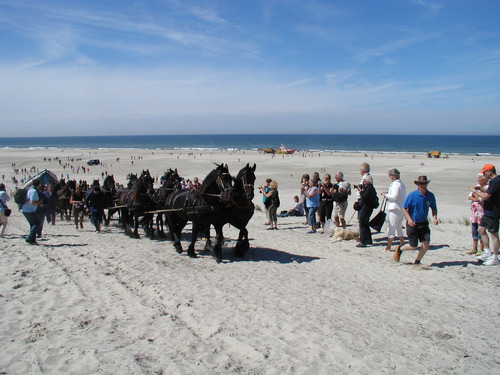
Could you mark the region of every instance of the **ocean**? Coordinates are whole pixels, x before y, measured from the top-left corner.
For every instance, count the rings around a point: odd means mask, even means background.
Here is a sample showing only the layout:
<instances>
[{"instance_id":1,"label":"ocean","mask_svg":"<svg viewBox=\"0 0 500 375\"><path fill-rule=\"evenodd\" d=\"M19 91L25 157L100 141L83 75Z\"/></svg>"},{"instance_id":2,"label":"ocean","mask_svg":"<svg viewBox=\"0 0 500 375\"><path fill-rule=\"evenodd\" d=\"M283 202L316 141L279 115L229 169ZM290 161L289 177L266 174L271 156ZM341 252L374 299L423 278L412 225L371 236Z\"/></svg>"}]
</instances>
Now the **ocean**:
<instances>
[{"instance_id":1,"label":"ocean","mask_svg":"<svg viewBox=\"0 0 500 375\"><path fill-rule=\"evenodd\" d=\"M500 136L436 135L377 135L317 134L313 135L293 134L256 134L236 135L146 135L124 136L88 136L66 137L20 137L0 138L0 148L20 148L73 149L77 148L92 149L106 149L110 148L131 149L177 149L210 150L255 150L271 147L276 149L283 145L287 148L293 149L323 152L351 152L414 153L426 153L432 150L438 150L445 154L486 155L500 155Z\"/></svg>"}]
</instances>

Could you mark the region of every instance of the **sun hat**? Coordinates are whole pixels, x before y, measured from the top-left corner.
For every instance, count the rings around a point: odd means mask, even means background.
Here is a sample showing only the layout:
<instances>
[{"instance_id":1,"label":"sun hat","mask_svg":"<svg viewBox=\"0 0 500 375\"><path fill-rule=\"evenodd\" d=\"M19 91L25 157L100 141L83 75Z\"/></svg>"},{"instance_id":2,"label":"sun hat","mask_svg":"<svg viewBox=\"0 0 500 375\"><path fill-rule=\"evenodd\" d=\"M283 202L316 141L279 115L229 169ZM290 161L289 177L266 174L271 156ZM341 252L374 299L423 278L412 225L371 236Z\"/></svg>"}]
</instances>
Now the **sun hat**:
<instances>
[{"instance_id":1,"label":"sun hat","mask_svg":"<svg viewBox=\"0 0 500 375\"><path fill-rule=\"evenodd\" d=\"M416 181L415 179L414 182L415 184L424 183L428 183L431 181L427 179L427 176L419 176Z\"/></svg>"},{"instance_id":2,"label":"sun hat","mask_svg":"<svg viewBox=\"0 0 500 375\"><path fill-rule=\"evenodd\" d=\"M482 168L481 172L479 173L484 173L486 171L495 169L495 167L491 164L485 164Z\"/></svg>"}]
</instances>

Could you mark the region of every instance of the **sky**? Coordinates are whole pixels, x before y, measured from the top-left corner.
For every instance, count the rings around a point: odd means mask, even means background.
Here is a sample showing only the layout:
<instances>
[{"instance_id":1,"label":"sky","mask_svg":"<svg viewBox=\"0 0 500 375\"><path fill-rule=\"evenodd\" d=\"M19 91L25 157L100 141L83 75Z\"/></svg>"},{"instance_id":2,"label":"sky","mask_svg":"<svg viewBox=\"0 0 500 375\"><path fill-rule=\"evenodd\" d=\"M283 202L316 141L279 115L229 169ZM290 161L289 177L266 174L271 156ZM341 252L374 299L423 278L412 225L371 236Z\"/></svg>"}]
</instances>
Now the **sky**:
<instances>
[{"instance_id":1,"label":"sky","mask_svg":"<svg viewBox=\"0 0 500 375\"><path fill-rule=\"evenodd\" d=\"M210 1L196 0L0 0L0 136L49 136L163 134L249 134L272 133L309 134L500 134L500 0L215 0Z\"/></svg>"}]
</instances>

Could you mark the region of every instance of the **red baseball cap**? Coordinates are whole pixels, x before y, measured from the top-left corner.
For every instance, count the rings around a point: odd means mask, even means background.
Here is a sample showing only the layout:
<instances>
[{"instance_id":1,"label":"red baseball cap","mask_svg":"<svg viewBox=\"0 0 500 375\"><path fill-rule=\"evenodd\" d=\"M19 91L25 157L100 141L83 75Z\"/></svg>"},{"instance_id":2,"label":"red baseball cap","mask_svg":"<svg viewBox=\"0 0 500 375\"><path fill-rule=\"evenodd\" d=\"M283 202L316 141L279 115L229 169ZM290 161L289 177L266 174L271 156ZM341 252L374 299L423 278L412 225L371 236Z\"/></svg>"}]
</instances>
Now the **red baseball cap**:
<instances>
[{"instance_id":1,"label":"red baseball cap","mask_svg":"<svg viewBox=\"0 0 500 375\"><path fill-rule=\"evenodd\" d=\"M485 164L482 168L481 172L479 173L484 173L486 171L495 169L495 167L491 164Z\"/></svg>"}]
</instances>

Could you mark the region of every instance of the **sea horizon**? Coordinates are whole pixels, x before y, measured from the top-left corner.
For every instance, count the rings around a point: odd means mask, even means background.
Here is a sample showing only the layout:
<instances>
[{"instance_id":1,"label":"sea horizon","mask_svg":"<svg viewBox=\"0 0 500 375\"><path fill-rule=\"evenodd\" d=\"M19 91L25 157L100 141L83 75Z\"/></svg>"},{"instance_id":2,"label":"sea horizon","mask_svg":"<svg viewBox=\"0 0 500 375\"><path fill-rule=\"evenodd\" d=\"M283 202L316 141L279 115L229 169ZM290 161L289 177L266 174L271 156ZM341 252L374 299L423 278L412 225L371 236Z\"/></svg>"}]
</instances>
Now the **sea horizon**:
<instances>
[{"instance_id":1,"label":"sea horizon","mask_svg":"<svg viewBox=\"0 0 500 375\"><path fill-rule=\"evenodd\" d=\"M261 150L267 148L277 149L281 146L303 152L340 152L345 153L354 152L377 153L412 153L419 154L437 150L443 154L488 155L500 155L500 136L460 135L413 135L403 134L399 135L351 134L195 134L184 135L127 135L93 136L29 137L0 137L0 148L5 149L122 149L209 150Z\"/></svg>"}]
</instances>

